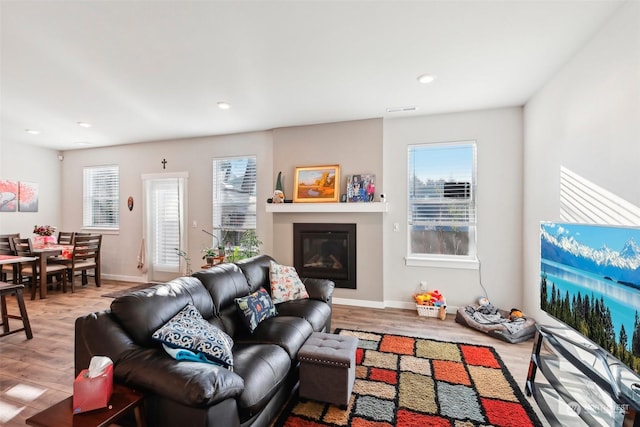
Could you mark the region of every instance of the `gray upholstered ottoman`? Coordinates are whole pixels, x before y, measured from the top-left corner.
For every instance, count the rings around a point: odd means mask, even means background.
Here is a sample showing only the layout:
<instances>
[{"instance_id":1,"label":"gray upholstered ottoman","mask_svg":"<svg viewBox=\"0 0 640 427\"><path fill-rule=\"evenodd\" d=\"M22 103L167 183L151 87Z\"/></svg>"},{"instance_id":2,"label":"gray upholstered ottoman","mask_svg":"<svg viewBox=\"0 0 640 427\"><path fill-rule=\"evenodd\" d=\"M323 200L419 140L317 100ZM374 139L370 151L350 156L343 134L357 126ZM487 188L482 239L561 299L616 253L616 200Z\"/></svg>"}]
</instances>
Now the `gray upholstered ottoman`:
<instances>
[{"instance_id":1,"label":"gray upholstered ottoman","mask_svg":"<svg viewBox=\"0 0 640 427\"><path fill-rule=\"evenodd\" d=\"M342 406L348 405L355 378L355 357L358 339L354 337L333 334L314 332L298 352L298 358L300 362L300 384L299 391L300 397L316 400Z\"/></svg>"}]
</instances>

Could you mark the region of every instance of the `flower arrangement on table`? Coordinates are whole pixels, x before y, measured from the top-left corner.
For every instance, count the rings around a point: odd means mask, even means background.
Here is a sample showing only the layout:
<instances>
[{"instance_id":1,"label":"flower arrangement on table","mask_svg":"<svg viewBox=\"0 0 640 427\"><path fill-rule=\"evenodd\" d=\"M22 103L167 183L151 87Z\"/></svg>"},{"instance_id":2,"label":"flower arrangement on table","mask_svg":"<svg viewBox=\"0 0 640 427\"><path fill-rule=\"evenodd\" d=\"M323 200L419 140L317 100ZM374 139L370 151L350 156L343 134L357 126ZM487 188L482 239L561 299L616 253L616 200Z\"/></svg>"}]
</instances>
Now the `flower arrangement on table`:
<instances>
[{"instance_id":1,"label":"flower arrangement on table","mask_svg":"<svg viewBox=\"0 0 640 427\"><path fill-rule=\"evenodd\" d=\"M56 244L57 240L54 234L56 229L57 228L49 225L35 225L34 228L33 233L37 235L36 237L32 239L34 248L43 247L48 244Z\"/></svg>"},{"instance_id":2,"label":"flower arrangement on table","mask_svg":"<svg viewBox=\"0 0 640 427\"><path fill-rule=\"evenodd\" d=\"M34 228L33 233L40 236L51 236L55 233L56 227L55 227L48 225L35 225Z\"/></svg>"}]
</instances>

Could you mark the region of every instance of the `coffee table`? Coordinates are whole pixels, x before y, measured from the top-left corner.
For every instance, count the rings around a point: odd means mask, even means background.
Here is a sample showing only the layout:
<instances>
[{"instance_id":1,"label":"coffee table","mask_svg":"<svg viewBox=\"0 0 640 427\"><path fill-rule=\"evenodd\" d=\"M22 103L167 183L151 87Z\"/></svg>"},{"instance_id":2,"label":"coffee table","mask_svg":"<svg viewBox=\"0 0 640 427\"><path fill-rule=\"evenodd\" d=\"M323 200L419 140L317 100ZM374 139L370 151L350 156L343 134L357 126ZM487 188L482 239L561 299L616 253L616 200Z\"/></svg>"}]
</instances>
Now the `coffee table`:
<instances>
[{"instance_id":1,"label":"coffee table","mask_svg":"<svg viewBox=\"0 0 640 427\"><path fill-rule=\"evenodd\" d=\"M74 415L73 412L73 395L27 419L26 424L31 426L40 427L106 427L112 424L133 409L137 425L138 427L146 427L143 410L144 395L121 384L114 384L113 392L108 407Z\"/></svg>"}]
</instances>

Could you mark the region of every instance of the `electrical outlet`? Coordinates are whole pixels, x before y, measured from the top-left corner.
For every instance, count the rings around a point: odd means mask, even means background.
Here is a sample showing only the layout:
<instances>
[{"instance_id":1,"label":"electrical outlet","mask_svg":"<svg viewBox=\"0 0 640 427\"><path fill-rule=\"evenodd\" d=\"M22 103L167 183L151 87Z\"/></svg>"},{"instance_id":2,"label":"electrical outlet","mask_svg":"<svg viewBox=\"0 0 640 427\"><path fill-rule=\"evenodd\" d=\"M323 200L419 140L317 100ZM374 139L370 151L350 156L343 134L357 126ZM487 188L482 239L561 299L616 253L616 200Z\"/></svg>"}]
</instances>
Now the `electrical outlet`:
<instances>
[{"instance_id":1,"label":"electrical outlet","mask_svg":"<svg viewBox=\"0 0 640 427\"><path fill-rule=\"evenodd\" d=\"M420 288L422 291L426 291L428 290L428 286L427 281L420 281Z\"/></svg>"}]
</instances>

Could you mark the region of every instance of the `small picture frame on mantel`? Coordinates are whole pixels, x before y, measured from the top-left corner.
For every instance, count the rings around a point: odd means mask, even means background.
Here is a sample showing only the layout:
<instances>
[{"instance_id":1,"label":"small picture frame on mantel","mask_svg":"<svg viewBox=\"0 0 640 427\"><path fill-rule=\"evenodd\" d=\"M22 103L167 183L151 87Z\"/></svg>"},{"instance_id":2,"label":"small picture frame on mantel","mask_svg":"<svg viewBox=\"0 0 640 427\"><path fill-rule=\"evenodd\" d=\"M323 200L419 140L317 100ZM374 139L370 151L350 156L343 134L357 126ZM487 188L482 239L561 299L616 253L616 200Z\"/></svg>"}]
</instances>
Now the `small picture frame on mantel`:
<instances>
[{"instance_id":1,"label":"small picture frame on mantel","mask_svg":"<svg viewBox=\"0 0 640 427\"><path fill-rule=\"evenodd\" d=\"M346 202L373 202L375 194L375 182L376 174L356 174L347 176L346 191Z\"/></svg>"}]
</instances>

